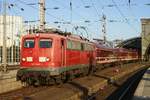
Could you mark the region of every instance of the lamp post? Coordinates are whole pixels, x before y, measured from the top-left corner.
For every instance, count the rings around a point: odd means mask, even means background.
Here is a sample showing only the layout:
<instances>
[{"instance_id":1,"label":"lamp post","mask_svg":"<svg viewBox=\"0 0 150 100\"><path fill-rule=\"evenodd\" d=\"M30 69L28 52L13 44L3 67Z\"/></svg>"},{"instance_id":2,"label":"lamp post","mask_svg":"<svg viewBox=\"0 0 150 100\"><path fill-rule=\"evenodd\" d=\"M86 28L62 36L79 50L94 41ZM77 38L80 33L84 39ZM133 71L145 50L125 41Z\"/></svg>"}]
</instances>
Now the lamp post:
<instances>
[{"instance_id":1,"label":"lamp post","mask_svg":"<svg viewBox=\"0 0 150 100\"><path fill-rule=\"evenodd\" d=\"M3 61L2 59L3 67L3 71L6 72L7 70L7 55L6 42L6 0L4 0L3 3L4 10L3 11L3 51L2 49L3 53Z\"/></svg>"},{"instance_id":2,"label":"lamp post","mask_svg":"<svg viewBox=\"0 0 150 100\"><path fill-rule=\"evenodd\" d=\"M11 47L12 45L11 52L11 61L13 65L14 61L14 31L13 33L14 29L14 19L12 15L12 26L11 24L12 28L11 26L12 31L11 29L12 33L11 36L12 34L11 40L11 44L12 42Z\"/></svg>"}]
</instances>

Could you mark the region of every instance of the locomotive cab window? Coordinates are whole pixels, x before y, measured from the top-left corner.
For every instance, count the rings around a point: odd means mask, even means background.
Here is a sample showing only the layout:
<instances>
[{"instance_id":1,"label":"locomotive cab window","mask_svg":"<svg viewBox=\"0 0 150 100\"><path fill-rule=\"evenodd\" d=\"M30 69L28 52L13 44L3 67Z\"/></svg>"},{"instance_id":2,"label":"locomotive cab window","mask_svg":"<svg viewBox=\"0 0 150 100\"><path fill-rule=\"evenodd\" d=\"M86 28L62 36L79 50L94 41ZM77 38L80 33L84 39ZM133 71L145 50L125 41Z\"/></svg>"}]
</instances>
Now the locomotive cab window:
<instances>
[{"instance_id":1,"label":"locomotive cab window","mask_svg":"<svg viewBox=\"0 0 150 100\"><path fill-rule=\"evenodd\" d=\"M34 48L35 43L34 39L26 39L24 42L24 47L27 48Z\"/></svg>"},{"instance_id":2,"label":"locomotive cab window","mask_svg":"<svg viewBox=\"0 0 150 100\"><path fill-rule=\"evenodd\" d=\"M40 39L39 44L40 48L51 48L52 46L52 40L50 39Z\"/></svg>"}]
</instances>

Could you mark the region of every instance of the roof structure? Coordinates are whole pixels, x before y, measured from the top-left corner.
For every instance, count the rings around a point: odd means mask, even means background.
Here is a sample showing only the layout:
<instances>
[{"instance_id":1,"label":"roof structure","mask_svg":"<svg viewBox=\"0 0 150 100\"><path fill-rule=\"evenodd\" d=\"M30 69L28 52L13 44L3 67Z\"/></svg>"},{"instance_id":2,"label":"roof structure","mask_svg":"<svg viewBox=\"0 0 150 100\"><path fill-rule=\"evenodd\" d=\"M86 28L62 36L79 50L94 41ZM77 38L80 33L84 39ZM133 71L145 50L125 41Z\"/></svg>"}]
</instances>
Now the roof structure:
<instances>
[{"instance_id":1,"label":"roof structure","mask_svg":"<svg viewBox=\"0 0 150 100\"><path fill-rule=\"evenodd\" d=\"M117 46L118 47L120 47L128 49L133 49L138 51L141 52L141 37L133 37L135 38L131 38L124 41Z\"/></svg>"}]
</instances>

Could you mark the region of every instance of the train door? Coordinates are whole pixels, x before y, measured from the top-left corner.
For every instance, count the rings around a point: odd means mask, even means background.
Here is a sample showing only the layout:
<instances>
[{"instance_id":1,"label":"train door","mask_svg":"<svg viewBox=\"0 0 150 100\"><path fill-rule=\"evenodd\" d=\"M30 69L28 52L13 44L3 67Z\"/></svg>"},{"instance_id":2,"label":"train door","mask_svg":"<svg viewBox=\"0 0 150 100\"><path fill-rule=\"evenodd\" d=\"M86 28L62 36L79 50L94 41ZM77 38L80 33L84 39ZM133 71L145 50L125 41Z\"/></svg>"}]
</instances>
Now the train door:
<instances>
[{"instance_id":1,"label":"train door","mask_svg":"<svg viewBox=\"0 0 150 100\"><path fill-rule=\"evenodd\" d=\"M61 39L61 66L64 66L65 64L65 40L63 39Z\"/></svg>"}]
</instances>

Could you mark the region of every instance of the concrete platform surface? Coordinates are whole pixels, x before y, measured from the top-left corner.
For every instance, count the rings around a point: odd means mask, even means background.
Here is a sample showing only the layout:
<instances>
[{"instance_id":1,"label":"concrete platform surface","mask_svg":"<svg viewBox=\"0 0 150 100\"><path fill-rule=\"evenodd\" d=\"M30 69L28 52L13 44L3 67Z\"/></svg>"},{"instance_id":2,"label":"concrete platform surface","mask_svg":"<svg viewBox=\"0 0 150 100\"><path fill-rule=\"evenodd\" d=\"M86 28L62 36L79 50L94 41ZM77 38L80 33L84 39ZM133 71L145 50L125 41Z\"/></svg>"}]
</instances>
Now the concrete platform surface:
<instances>
[{"instance_id":1,"label":"concrete platform surface","mask_svg":"<svg viewBox=\"0 0 150 100\"><path fill-rule=\"evenodd\" d=\"M0 71L0 80L8 79L16 77L17 70L9 70L11 71L4 72Z\"/></svg>"},{"instance_id":2,"label":"concrete platform surface","mask_svg":"<svg viewBox=\"0 0 150 100\"><path fill-rule=\"evenodd\" d=\"M149 67L143 76L134 94L133 100L150 100L150 69Z\"/></svg>"},{"instance_id":3,"label":"concrete platform surface","mask_svg":"<svg viewBox=\"0 0 150 100\"><path fill-rule=\"evenodd\" d=\"M22 86L21 82L17 81L16 80L16 76L17 70L11 70L7 72L0 72L0 94L3 93L7 92L21 88L22 88Z\"/></svg>"}]
</instances>

